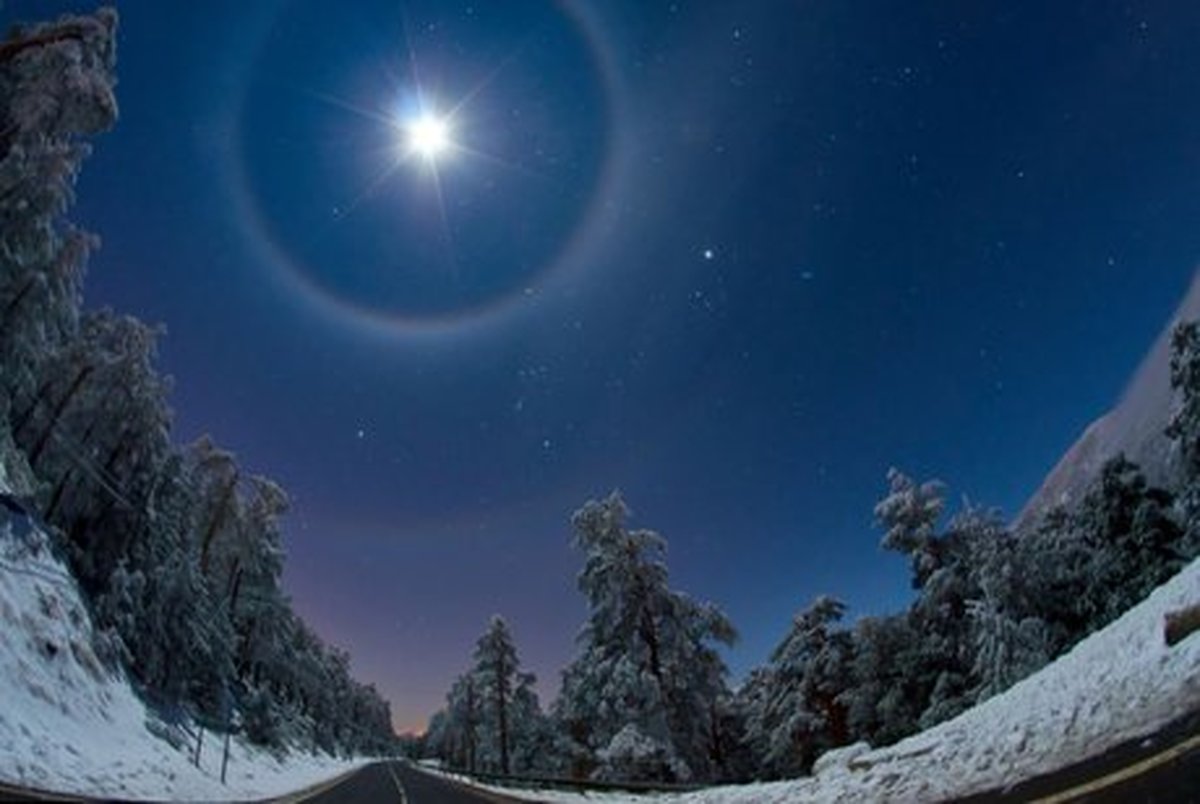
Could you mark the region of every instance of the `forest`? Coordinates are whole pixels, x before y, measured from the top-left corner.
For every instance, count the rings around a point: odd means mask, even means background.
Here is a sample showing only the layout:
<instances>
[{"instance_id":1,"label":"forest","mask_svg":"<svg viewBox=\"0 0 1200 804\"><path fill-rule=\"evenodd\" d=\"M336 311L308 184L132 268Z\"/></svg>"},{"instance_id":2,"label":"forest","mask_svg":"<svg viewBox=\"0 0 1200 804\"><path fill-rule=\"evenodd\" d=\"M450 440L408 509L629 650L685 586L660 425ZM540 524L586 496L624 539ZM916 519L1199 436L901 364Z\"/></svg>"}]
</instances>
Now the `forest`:
<instances>
[{"instance_id":1,"label":"forest","mask_svg":"<svg viewBox=\"0 0 1200 804\"><path fill-rule=\"evenodd\" d=\"M937 480L919 483L893 468L886 493L875 509L884 547L907 558L914 598L906 611L844 623L846 605L824 594L797 613L769 657L738 686L732 686L718 649L736 638L734 626L720 610L670 587L662 535L628 526L629 510L619 494L585 504L571 519L584 566L577 579L590 613L579 633L577 657L562 673L562 690L544 713L531 689L533 677L521 670L513 635L503 618L495 617L477 643L470 668L456 680L425 736L409 749L467 772L563 776L617 781L722 782L789 778L807 774L822 751L862 740L877 748L949 719L1033 673L1123 613L1200 553L1200 325L1191 321L1175 329L1171 377L1180 400L1168 431L1178 452L1179 487L1172 490L1150 486L1137 466L1120 456L1109 461L1076 507L1053 509L1034 525L1015 531L994 511L968 506L948 516L945 489Z\"/></svg>"},{"instance_id":2,"label":"forest","mask_svg":"<svg viewBox=\"0 0 1200 804\"><path fill-rule=\"evenodd\" d=\"M348 655L325 644L294 612L279 583L284 559L279 536L289 497L274 481L245 471L232 453L207 438L177 445L171 435L170 380L156 368L156 346L164 330L109 309L85 309L82 300L87 259L100 240L66 220L78 171L91 150L87 140L115 124L115 11L105 11L15 31L0 49L0 378L0 477L48 526L86 598L100 633L97 651L113 669L125 668L146 699L167 715L187 716L221 729L239 729L256 742L279 748L287 744L348 755L385 752L394 745L389 707L375 689L351 678Z\"/></svg>"}]
</instances>

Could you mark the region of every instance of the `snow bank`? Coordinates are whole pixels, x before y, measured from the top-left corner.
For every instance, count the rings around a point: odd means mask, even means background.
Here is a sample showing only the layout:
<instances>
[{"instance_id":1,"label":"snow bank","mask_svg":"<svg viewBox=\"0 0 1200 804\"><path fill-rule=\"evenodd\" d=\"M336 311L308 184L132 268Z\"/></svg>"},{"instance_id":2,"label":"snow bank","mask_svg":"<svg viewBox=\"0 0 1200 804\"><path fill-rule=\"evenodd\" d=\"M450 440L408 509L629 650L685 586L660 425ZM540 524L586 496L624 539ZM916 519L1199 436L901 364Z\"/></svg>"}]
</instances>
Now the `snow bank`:
<instances>
[{"instance_id":1,"label":"snow bank","mask_svg":"<svg viewBox=\"0 0 1200 804\"><path fill-rule=\"evenodd\" d=\"M650 796L542 791L529 794L494 788L510 795L528 795L544 802L660 802L664 804L778 804L804 802L901 802L934 801L998 788L1079 762L1126 741L1152 733L1163 725L1200 707L1200 634L1194 634L1172 648L1166 647L1163 635L1165 613L1200 602L1200 562L1199 558L1124 616L1086 639L1046 668L954 719L888 747L872 751L860 743L820 758L815 777L783 782L714 788L694 793Z\"/></svg>"},{"instance_id":2,"label":"snow bank","mask_svg":"<svg viewBox=\"0 0 1200 804\"><path fill-rule=\"evenodd\" d=\"M294 754L281 761L264 751L235 741L232 747L226 786L219 782L221 753L219 740L208 734L201 756L201 769L192 765L185 751L150 733L155 720L122 676L107 672L92 650L92 624L72 576L50 552L47 536L27 518L0 505L0 702L0 784L129 799L184 800L224 800L258 798L286 793L349 770L359 763Z\"/></svg>"}]
</instances>

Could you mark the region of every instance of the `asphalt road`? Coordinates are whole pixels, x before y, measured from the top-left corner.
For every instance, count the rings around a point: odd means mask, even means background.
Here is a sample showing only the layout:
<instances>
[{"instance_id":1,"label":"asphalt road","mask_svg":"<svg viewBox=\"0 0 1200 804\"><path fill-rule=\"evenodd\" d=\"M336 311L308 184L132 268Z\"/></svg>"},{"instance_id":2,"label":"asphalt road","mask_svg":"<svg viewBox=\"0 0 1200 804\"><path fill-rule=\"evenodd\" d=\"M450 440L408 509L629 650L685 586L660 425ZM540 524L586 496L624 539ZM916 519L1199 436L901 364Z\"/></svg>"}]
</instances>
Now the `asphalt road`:
<instances>
[{"instance_id":1,"label":"asphalt road","mask_svg":"<svg viewBox=\"0 0 1200 804\"><path fill-rule=\"evenodd\" d=\"M303 804L497 804L501 802L514 802L518 800L487 792L482 792L447 781L438 776L420 771L403 762L378 762L364 768L333 787L311 797L302 799Z\"/></svg>"},{"instance_id":2,"label":"asphalt road","mask_svg":"<svg viewBox=\"0 0 1200 804\"><path fill-rule=\"evenodd\" d=\"M955 804L1000 804L1010 802L1038 802L1042 804L1063 804L1067 802L1093 804L1200 804L1200 709L1176 720L1149 738L1129 741L1095 757L1040 777L1021 781L1004 790L992 791L958 800Z\"/></svg>"}]
</instances>

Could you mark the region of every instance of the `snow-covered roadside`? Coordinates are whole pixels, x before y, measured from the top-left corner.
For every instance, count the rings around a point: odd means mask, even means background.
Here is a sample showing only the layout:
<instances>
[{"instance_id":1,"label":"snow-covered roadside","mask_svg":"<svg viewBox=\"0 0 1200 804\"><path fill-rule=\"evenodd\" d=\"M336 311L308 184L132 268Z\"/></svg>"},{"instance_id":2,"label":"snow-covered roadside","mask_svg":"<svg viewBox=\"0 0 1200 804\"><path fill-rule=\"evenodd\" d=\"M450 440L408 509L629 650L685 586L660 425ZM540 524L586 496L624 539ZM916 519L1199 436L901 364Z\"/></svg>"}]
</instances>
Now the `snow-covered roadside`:
<instances>
[{"instance_id":1,"label":"snow-covered roadside","mask_svg":"<svg viewBox=\"0 0 1200 804\"><path fill-rule=\"evenodd\" d=\"M135 799L207 801L276 797L340 774L363 763L293 752L281 762L266 751L233 741L226 785L220 783L221 743L209 734L201 751L201 769L192 765L185 751L154 735L147 727L152 716L122 676L112 676L101 665L92 648L92 624L74 581L63 565L50 554L46 536L25 517L0 506L0 784L32 787L44 790Z\"/></svg>"},{"instance_id":2,"label":"snow-covered roadside","mask_svg":"<svg viewBox=\"0 0 1200 804\"><path fill-rule=\"evenodd\" d=\"M815 777L785 782L721 787L685 794L636 795L612 793L577 793L489 788L499 792L545 802L655 802L659 804L793 804L800 802L914 802L935 801L998 788L1017 780L1038 776L1103 752L1123 742L1151 733L1183 714L1200 709L1200 633L1168 649L1162 631L1165 613L1200 602L1200 562L1199 558L1136 607L1039 672L954 719L888 747L874 750L862 744L831 752L818 760Z\"/></svg>"}]
</instances>

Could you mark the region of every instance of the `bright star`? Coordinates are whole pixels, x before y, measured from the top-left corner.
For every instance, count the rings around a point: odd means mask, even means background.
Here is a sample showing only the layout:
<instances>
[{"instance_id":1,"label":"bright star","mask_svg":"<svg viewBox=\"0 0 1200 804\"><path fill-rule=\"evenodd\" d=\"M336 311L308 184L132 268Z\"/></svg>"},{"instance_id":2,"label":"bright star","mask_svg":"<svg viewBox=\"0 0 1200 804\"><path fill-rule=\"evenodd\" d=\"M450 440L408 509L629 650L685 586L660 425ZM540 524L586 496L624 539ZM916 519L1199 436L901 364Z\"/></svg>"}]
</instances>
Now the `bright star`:
<instances>
[{"instance_id":1,"label":"bright star","mask_svg":"<svg viewBox=\"0 0 1200 804\"><path fill-rule=\"evenodd\" d=\"M452 145L449 126L446 120L425 112L419 117L409 122L407 128L409 149L429 161L433 161Z\"/></svg>"}]
</instances>

